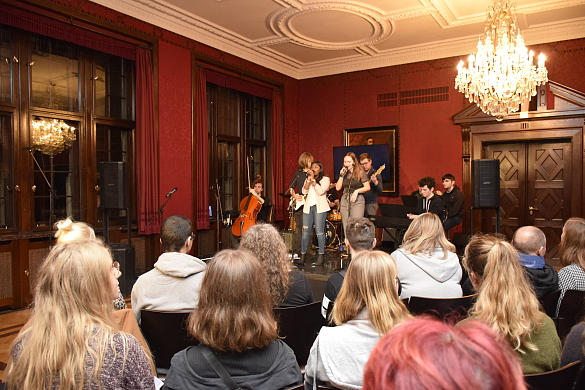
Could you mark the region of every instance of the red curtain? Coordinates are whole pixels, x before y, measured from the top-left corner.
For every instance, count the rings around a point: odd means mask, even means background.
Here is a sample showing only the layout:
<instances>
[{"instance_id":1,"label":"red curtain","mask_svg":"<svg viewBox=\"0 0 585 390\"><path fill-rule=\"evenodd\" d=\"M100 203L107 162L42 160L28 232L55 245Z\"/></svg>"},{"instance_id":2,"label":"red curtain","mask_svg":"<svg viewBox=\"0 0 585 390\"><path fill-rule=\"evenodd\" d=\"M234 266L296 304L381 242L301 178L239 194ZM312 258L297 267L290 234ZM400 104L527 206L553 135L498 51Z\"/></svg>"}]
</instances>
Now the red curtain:
<instances>
[{"instance_id":1,"label":"red curtain","mask_svg":"<svg viewBox=\"0 0 585 390\"><path fill-rule=\"evenodd\" d=\"M281 92L272 90L272 112L271 135L271 142L272 146L271 151L271 161L272 185L273 203L275 207L275 220L284 220L284 198L278 194L283 190L284 176L283 170L284 170L283 146L282 107L282 101Z\"/></svg>"},{"instance_id":2,"label":"red curtain","mask_svg":"<svg viewBox=\"0 0 585 390\"><path fill-rule=\"evenodd\" d=\"M155 234L160 232L161 215L158 211L159 179L159 174L158 170L159 160L157 141L156 125L154 116L153 75L152 56L151 51L137 47L136 54L136 163L138 213L138 234Z\"/></svg>"},{"instance_id":3,"label":"red curtain","mask_svg":"<svg viewBox=\"0 0 585 390\"><path fill-rule=\"evenodd\" d=\"M196 74L195 128L196 134L196 166L201 168L209 165L208 156L208 125L207 92L206 88L207 78L207 71L201 67L197 67ZM196 229L209 229L210 225L209 208L209 177L208 172L201 170L197 176L196 199Z\"/></svg>"}]
</instances>

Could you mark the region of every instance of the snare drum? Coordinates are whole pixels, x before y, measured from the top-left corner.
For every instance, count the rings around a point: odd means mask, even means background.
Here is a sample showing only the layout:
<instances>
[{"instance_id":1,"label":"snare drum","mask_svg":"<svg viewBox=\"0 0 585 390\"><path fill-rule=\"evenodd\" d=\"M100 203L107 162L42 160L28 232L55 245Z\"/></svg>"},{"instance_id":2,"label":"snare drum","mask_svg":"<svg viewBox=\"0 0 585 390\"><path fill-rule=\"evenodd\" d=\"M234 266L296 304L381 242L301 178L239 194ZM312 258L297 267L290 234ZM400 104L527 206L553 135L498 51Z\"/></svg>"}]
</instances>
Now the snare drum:
<instances>
[{"instance_id":1,"label":"snare drum","mask_svg":"<svg viewBox=\"0 0 585 390\"><path fill-rule=\"evenodd\" d=\"M329 220L327 221L338 222L342 220L342 218L341 213L337 212L338 211L334 211L329 213L328 214L327 219Z\"/></svg>"}]
</instances>

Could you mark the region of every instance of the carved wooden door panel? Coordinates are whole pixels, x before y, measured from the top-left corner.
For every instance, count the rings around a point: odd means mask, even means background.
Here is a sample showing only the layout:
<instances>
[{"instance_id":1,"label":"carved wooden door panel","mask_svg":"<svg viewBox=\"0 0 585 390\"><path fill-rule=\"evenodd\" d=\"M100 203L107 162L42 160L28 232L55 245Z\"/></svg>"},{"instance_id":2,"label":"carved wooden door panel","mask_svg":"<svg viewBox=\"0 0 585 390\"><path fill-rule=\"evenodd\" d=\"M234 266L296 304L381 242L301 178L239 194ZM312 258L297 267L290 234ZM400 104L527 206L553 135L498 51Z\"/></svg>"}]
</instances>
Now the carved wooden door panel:
<instances>
[{"instance_id":1,"label":"carved wooden door panel","mask_svg":"<svg viewBox=\"0 0 585 390\"><path fill-rule=\"evenodd\" d=\"M567 140L538 141L498 144L491 144L484 147L484 158L500 159L500 200L501 232L510 238L518 227L526 225L533 225L543 230L547 238L547 260L553 265L558 265L558 246L563 224L571 215L569 206L571 202L571 143ZM484 219L484 231L495 231L495 213L488 213L492 217Z\"/></svg>"}]
</instances>

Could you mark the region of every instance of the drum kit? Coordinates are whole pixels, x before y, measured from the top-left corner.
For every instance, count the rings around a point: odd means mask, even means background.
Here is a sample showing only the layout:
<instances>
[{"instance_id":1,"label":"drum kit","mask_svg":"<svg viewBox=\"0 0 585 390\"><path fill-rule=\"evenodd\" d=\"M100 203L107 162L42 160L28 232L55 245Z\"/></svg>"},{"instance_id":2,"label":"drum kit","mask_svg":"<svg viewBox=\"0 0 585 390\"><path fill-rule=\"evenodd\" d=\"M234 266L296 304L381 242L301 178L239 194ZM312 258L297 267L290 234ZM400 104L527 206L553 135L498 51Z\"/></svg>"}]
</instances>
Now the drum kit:
<instances>
[{"instance_id":1,"label":"drum kit","mask_svg":"<svg viewBox=\"0 0 585 390\"><path fill-rule=\"evenodd\" d=\"M341 215L342 214L335 210L328 213L327 220L325 226L325 246L329 248L333 248L338 246L341 244L339 236L337 233L337 230L341 223ZM318 242L316 234L313 241L313 246L318 247Z\"/></svg>"}]
</instances>

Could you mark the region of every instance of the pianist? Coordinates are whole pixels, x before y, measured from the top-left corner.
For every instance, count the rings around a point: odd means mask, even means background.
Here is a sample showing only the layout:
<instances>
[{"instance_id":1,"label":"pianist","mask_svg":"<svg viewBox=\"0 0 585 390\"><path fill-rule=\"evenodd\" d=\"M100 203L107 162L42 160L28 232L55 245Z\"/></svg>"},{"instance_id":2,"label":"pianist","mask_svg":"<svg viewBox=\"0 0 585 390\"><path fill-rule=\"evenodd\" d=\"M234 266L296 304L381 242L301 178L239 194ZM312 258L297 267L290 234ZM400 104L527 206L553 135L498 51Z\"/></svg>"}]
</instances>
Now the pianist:
<instances>
[{"instance_id":1,"label":"pianist","mask_svg":"<svg viewBox=\"0 0 585 390\"><path fill-rule=\"evenodd\" d=\"M441 196L434 194L435 184L435 179L431 177L425 177L420 179L418 183L420 192L422 194L422 198L418 202L413 214L407 214L408 218L415 219L420 215L428 212L436 214L442 222L444 215L444 203Z\"/></svg>"}]
</instances>

